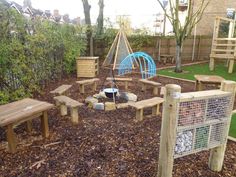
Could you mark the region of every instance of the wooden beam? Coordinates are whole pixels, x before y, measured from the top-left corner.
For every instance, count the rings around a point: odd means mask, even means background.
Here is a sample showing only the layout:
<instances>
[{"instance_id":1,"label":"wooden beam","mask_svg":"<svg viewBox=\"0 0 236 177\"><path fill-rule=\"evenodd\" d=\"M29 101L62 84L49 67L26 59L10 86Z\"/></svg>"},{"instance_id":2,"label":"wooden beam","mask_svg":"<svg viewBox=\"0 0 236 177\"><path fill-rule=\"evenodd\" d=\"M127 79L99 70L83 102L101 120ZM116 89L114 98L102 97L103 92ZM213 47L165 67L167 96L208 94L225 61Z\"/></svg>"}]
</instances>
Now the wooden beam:
<instances>
[{"instance_id":1,"label":"wooden beam","mask_svg":"<svg viewBox=\"0 0 236 177\"><path fill-rule=\"evenodd\" d=\"M47 138L49 136L49 132L48 119L48 115L46 110L45 112L44 110L43 115L41 118L41 124L42 134L44 138Z\"/></svg>"}]
</instances>

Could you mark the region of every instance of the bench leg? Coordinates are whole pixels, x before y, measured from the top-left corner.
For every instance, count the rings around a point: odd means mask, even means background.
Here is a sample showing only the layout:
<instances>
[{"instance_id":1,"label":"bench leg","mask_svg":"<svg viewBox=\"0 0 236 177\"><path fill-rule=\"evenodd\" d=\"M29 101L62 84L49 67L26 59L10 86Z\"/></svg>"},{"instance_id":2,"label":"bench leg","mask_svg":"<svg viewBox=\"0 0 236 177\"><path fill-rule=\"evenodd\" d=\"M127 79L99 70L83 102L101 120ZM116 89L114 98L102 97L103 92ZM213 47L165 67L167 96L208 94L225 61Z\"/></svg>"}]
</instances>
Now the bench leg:
<instances>
[{"instance_id":1,"label":"bench leg","mask_svg":"<svg viewBox=\"0 0 236 177\"><path fill-rule=\"evenodd\" d=\"M159 104L157 105L152 107L152 116L155 116L160 114L159 109Z\"/></svg>"},{"instance_id":2,"label":"bench leg","mask_svg":"<svg viewBox=\"0 0 236 177\"><path fill-rule=\"evenodd\" d=\"M79 107L73 107L75 108L70 108L72 123L74 124L78 124L79 122L78 108Z\"/></svg>"},{"instance_id":3,"label":"bench leg","mask_svg":"<svg viewBox=\"0 0 236 177\"><path fill-rule=\"evenodd\" d=\"M41 117L41 124L42 134L44 138L47 138L49 135L48 118L48 116L47 111L44 111L42 116Z\"/></svg>"},{"instance_id":4,"label":"bench leg","mask_svg":"<svg viewBox=\"0 0 236 177\"><path fill-rule=\"evenodd\" d=\"M143 109L139 109L137 110L136 111L136 120L138 121L142 121L143 119Z\"/></svg>"},{"instance_id":5,"label":"bench leg","mask_svg":"<svg viewBox=\"0 0 236 177\"><path fill-rule=\"evenodd\" d=\"M146 86L143 82L142 84L142 91L145 92L146 90Z\"/></svg>"},{"instance_id":6,"label":"bench leg","mask_svg":"<svg viewBox=\"0 0 236 177\"><path fill-rule=\"evenodd\" d=\"M82 83L80 86L80 91L81 93L85 93L84 85Z\"/></svg>"},{"instance_id":7,"label":"bench leg","mask_svg":"<svg viewBox=\"0 0 236 177\"><path fill-rule=\"evenodd\" d=\"M97 87L97 83L95 82L94 81L93 87L93 91L96 91Z\"/></svg>"},{"instance_id":8,"label":"bench leg","mask_svg":"<svg viewBox=\"0 0 236 177\"><path fill-rule=\"evenodd\" d=\"M125 81L125 90L128 90L128 83L129 82Z\"/></svg>"},{"instance_id":9,"label":"bench leg","mask_svg":"<svg viewBox=\"0 0 236 177\"><path fill-rule=\"evenodd\" d=\"M8 148L10 153L15 153L16 151L16 139L13 127L13 125L11 124L7 126L7 136Z\"/></svg>"},{"instance_id":10,"label":"bench leg","mask_svg":"<svg viewBox=\"0 0 236 177\"><path fill-rule=\"evenodd\" d=\"M158 87L153 87L153 95L158 95Z\"/></svg>"},{"instance_id":11,"label":"bench leg","mask_svg":"<svg viewBox=\"0 0 236 177\"><path fill-rule=\"evenodd\" d=\"M60 106L60 110L61 116L63 116L67 115L67 106L65 104L61 104Z\"/></svg>"},{"instance_id":12,"label":"bench leg","mask_svg":"<svg viewBox=\"0 0 236 177\"><path fill-rule=\"evenodd\" d=\"M26 128L28 133L31 133L32 131L32 120L28 120L26 123Z\"/></svg>"}]
</instances>

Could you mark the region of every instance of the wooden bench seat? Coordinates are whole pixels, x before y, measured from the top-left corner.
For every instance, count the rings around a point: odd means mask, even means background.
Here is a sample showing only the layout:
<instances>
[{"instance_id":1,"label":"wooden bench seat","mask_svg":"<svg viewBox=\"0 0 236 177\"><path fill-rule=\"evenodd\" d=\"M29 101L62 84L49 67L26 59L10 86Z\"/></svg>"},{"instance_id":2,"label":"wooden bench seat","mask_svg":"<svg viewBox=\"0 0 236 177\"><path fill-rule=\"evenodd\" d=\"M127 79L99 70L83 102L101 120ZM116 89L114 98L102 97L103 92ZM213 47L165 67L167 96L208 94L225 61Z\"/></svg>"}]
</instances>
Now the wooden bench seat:
<instances>
[{"instance_id":1,"label":"wooden bench seat","mask_svg":"<svg viewBox=\"0 0 236 177\"><path fill-rule=\"evenodd\" d=\"M47 138L49 135L48 118L47 111L52 108L54 107L54 105L49 103L32 99L28 98L25 98L25 99L10 103L5 105L1 105L0 108L0 127L3 127L7 129L7 133L6 133L9 151L12 153L16 152L16 137L14 131L14 127L22 123L26 122L27 129L28 133L32 131L32 119L37 118L41 118L41 124L42 134L44 138Z\"/></svg>"},{"instance_id":2,"label":"wooden bench seat","mask_svg":"<svg viewBox=\"0 0 236 177\"><path fill-rule=\"evenodd\" d=\"M120 78L122 77L115 78L109 77L105 79L108 81L113 81L114 80L116 82L124 82L125 84L125 90L128 90L128 83L131 82L132 82L132 78Z\"/></svg>"},{"instance_id":3,"label":"wooden bench seat","mask_svg":"<svg viewBox=\"0 0 236 177\"><path fill-rule=\"evenodd\" d=\"M75 82L78 84L79 84L79 88L81 93L85 93L85 85L93 85L93 91L96 91L97 86L97 82L101 80L97 78L93 78L95 79L90 79L78 81Z\"/></svg>"},{"instance_id":4,"label":"wooden bench seat","mask_svg":"<svg viewBox=\"0 0 236 177\"><path fill-rule=\"evenodd\" d=\"M136 110L136 120L138 121L142 121L143 119L143 109L146 108L152 107L152 116L155 116L160 114L159 109L159 105L164 102L164 99L159 97L155 97L153 98L144 100L136 102L132 104L130 104L130 106L135 108Z\"/></svg>"},{"instance_id":5,"label":"wooden bench seat","mask_svg":"<svg viewBox=\"0 0 236 177\"><path fill-rule=\"evenodd\" d=\"M154 81L152 81L145 79L140 79L139 82L140 82L142 87L142 91L146 91L147 86L151 87L150 86L153 88L153 95L157 95L158 93L158 89L161 85L162 84Z\"/></svg>"},{"instance_id":6,"label":"wooden bench seat","mask_svg":"<svg viewBox=\"0 0 236 177\"><path fill-rule=\"evenodd\" d=\"M72 85L62 85L60 86L54 90L50 92L50 93L58 95L63 95L68 89L72 87Z\"/></svg>"},{"instance_id":7,"label":"wooden bench seat","mask_svg":"<svg viewBox=\"0 0 236 177\"><path fill-rule=\"evenodd\" d=\"M80 123L79 122L78 107L83 105L83 103L81 103L66 96L62 96L64 95L60 96L54 97L55 102L56 100L56 105L59 106L60 106L60 112L62 116L68 115L67 114L67 108L71 109L70 110L71 117L72 119L72 123L76 124Z\"/></svg>"}]
</instances>

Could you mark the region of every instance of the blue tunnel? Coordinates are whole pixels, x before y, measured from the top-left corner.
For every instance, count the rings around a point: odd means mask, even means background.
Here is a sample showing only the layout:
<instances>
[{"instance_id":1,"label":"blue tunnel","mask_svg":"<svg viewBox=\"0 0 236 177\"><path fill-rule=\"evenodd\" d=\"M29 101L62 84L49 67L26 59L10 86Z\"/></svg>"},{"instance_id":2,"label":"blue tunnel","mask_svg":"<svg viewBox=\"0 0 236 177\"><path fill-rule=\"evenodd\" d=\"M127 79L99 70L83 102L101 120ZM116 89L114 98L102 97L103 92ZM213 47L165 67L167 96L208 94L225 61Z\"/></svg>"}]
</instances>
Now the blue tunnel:
<instances>
[{"instance_id":1,"label":"blue tunnel","mask_svg":"<svg viewBox=\"0 0 236 177\"><path fill-rule=\"evenodd\" d=\"M123 60L122 61L119 66L118 71L118 75L123 75L129 73L131 73L134 68L135 65L139 66L141 75L142 75L142 79L146 79L151 77L156 76L156 65L152 57L147 54L143 52L136 52L131 54L130 54Z\"/></svg>"}]
</instances>

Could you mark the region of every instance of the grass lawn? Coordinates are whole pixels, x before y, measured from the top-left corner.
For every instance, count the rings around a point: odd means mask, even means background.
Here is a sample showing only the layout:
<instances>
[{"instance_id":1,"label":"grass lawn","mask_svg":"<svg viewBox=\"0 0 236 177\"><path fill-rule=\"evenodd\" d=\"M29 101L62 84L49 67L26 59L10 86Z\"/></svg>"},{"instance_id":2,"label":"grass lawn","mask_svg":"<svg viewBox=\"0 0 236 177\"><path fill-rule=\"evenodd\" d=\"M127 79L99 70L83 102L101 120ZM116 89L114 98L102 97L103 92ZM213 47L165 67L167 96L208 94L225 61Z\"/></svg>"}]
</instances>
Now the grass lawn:
<instances>
[{"instance_id":1,"label":"grass lawn","mask_svg":"<svg viewBox=\"0 0 236 177\"><path fill-rule=\"evenodd\" d=\"M195 74L210 75L217 75L221 76L227 80L231 80L236 81L236 63L234 67L234 72L231 74L228 73L228 71L227 67L224 66L224 63L219 63L215 66L215 70L214 71L210 71L209 68L209 64L207 63L205 64L203 64L188 66L183 67L183 73L175 73L173 70L175 69L171 69L159 70L158 73L159 74L174 77L178 78L182 78L191 80L195 80L194 76ZM229 135L236 138L236 114L234 114L232 118Z\"/></svg>"},{"instance_id":2,"label":"grass lawn","mask_svg":"<svg viewBox=\"0 0 236 177\"><path fill-rule=\"evenodd\" d=\"M234 114L232 118L230 128L229 135L235 138L236 138L236 114Z\"/></svg>"},{"instance_id":3,"label":"grass lawn","mask_svg":"<svg viewBox=\"0 0 236 177\"><path fill-rule=\"evenodd\" d=\"M187 79L191 80L195 80L194 77L195 74L210 75L217 75L221 76L227 80L232 80L236 81L236 63L234 67L234 72L231 74L228 73L228 71L227 67L224 66L224 63L219 63L215 66L215 70L214 71L210 71L209 69L209 65L207 62L206 64L202 64L189 66L186 66L182 68L184 72L182 73L175 73L173 67L172 69L160 70L157 69L157 73L163 75L171 76L174 77Z\"/></svg>"}]
</instances>

